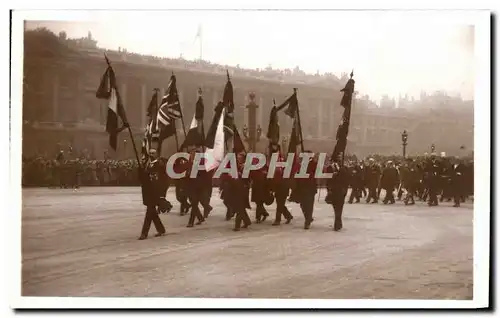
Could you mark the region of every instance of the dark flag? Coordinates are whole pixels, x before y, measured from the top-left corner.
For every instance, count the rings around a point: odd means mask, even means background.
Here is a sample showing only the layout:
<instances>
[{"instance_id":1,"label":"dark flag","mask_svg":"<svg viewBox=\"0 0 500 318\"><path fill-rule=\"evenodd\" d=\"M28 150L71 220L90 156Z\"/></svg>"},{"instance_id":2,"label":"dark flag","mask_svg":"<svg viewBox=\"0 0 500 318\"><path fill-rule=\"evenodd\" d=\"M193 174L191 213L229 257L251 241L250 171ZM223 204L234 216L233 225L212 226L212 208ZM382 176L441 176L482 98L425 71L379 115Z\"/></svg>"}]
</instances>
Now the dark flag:
<instances>
[{"instance_id":1,"label":"dark flag","mask_svg":"<svg viewBox=\"0 0 500 318\"><path fill-rule=\"evenodd\" d=\"M242 140L235 126L233 126L234 128L233 148L233 152L236 154L243 152L246 153L246 150Z\"/></svg>"},{"instance_id":2,"label":"dark flag","mask_svg":"<svg viewBox=\"0 0 500 318\"><path fill-rule=\"evenodd\" d=\"M280 129L278 117L278 109L275 105L271 110L268 128L267 134L267 138L268 138L270 143L277 144L279 143L280 133Z\"/></svg>"},{"instance_id":3,"label":"dark flag","mask_svg":"<svg viewBox=\"0 0 500 318\"><path fill-rule=\"evenodd\" d=\"M288 153L296 153L297 148L301 143L300 135L299 132L298 121L296 118L293 123L292 131L291 134L288 146Z\"/></svg>"},{"instance_id":4,"label":"dark flag","mask_svg":"<svg viewBox=\"0 0 500 318\"><path fill-rule=\"evenodd\" d=\"M293 119L293 124L292 131L289 143L288 152L291 153L295 153L296 147L300 144L303 149L302 131L298 106L297 91L294 87L294 92L287 100L277 107L277 112L287 107L284 111L286 115ZM272 112L270 116L273 116ZM279 140L279 134L278 137Z\"/></svg>"},{"instance_id":5,"label":"dark flag","mask_svg":"<svg viewBox=\"0 0 500 318\"><path fill-rule=\"evenodd\" d=\"M118 126L118 120L120 117L124 127L129 126L126 118L124 109L117 87L115 74L113 69L108 62L108 67L103 75L99 86L96 93L96 97L99 99L104 99L108 101L108 108L106 126L106 130L109 135L109 143L111 148L116 151L117 145L117 137L120 130Z\"/></svg>"},{"instance_id":6,"label":"dark flag","mask_svg":"<svg viewBox=\"0 0 500 318\"><path fill-rule=\"evenodd\" d=\"M293 119L296 116L298 108L298 101L296 91L295 91L283 104L278 107L278 111L286 107L288 108L284 111L287 116Z\"/></svg>"},{"instance_id":7,"label":"dark flag","mask_svg":"<svg viewBox=\"0 0 500 318\"><path fill-rule=\"evenodd\" d=\"M156 121L156 116L158 112L158 91L155 89L147 109L147 116L151 119L153 119L153 117Z\"/></svg>"},{"instance_id":8,"label":"dark flag","mask_svg":"<svg viewBox=\"0 0 500 318\"><path fill-rule=\"evenodd\" d=\"M178 94L176 86L176 77L172 73L168 87L162 99L161 104L158 111L157 117L157 121L156 126L160 133L159 138L160 145L163 141L163 140L172 136L176 133L175 120L182 117L181 108Z\"/></svg>"},{"instance_id":9,"label":"dark flag","mask_svg":"<svg viewBox=\"0 0 500 318\"><path fill-rule=\"evenodd\" d=\"M351 78L348 81L343 89L341 90L344 94L341 100L341 104L344 108L344 111L341 122L338 128L336 136L337 141L332 155L332 159L338 162L343 160L344 155L347 144L347 139L349 127L350 118L352 102L352 97L353 99L355 81L353 79L353 72L350 73Z\"/></svg>"},{"instance_id":10,"label":"dark flag","mask_svg":"<svg viewBox=\"0 0 500 318\"><path fill-rule=\"evenodd\" d=\"M196 104L195 111L190 127L186 137L180 149L184 149L189 146L199 146L203 145L204 141L204 131L203 127L204 109L204 105L203 101L201 87L198 91L198 100Z\"/></svg>"},{"instance_id":11,"label":"dark flag","mask_svg":"<svg viewBox=\"0 0 500 318\"><path fill-rule=\"evenodd\" d=\"M233 88L232 84L230 80L229 74L227 71L227 83L226 83L223 95L223 105L227 111L224 120L224 124L225 140L227 140L234 135L234 129L235 131L234 122L234 105L233 92Z\"/></svg>"}]
</instances>

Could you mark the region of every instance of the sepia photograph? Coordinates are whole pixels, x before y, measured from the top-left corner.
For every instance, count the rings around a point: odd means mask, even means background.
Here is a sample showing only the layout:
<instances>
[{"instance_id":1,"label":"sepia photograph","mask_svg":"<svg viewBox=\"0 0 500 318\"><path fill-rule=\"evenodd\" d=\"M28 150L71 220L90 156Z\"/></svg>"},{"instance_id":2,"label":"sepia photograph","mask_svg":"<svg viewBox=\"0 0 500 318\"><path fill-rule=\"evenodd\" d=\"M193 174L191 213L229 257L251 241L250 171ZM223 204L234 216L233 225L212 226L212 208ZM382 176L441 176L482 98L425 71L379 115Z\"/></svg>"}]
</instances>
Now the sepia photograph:
<instances>
[{"instance_id":1,"label":"sepia photograph","mask_svg":"<svg viewBox=\"0 0 500 318\"><path fill-rule=\"evenodd\" d=\"M12 308L480 308L489 307L490 256L490 13L486 11L254 10L12 10L11 111L11 194L16 203L7 216L12 220Z\"/></svg>"}]
</instances>

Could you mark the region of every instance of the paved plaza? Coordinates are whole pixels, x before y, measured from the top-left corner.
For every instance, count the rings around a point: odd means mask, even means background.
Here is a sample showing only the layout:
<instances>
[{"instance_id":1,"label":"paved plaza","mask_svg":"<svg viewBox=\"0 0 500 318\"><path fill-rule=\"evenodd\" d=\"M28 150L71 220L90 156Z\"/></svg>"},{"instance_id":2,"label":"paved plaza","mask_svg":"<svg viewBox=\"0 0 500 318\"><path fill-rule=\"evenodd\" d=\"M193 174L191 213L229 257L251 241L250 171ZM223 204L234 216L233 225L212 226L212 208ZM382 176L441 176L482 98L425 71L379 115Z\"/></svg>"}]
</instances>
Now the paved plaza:
<instances>
[{"instance_id":1,"label":"paved plaza","mask_svg":"<svg viewBox=\"0 0 500 318\"><path fill-rule=\"evenodd\" d=\"M344 210L344 229L340 232L332 231L333 211L323 200L327 190L322 190L320 200L315 202L314 221L309 231L303 230L303 217L298 204L287 203L294 219L290 225L271 226L275 211L275 204L267 208L272 217L262 224L252 224L249 229L233 232L234 221L224 221L225 209L215 188L212 203L214 210L205 223L194 228L186 228L188 216L179 216L179 206L172 188L167 196L174 205L172 212L160 216L167 230L167 235L155 239L153 226L148 240L138 241L145 211L138 187L94 187L75 190L45 189L22 189L22 296L121 296L267 298L378 299L473 299L473 209L470 201L455 209L450 202L431 208L419 201L415 206L372 204L346 204ZM255 220L255 208L248 212Z\"/></svg>"}]
</instances>

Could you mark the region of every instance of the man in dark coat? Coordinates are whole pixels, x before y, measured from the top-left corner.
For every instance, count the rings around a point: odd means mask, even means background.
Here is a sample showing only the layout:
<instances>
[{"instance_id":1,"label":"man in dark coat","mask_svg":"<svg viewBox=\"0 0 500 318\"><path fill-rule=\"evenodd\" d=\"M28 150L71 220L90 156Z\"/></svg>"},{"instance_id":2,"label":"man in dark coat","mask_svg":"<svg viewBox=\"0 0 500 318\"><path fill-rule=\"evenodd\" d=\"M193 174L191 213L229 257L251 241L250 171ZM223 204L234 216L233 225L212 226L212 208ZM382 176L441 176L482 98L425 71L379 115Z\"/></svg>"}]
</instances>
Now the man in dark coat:
<instances>
[{"instance_id":1,"label":"man in dark coat","mask_svg":"<svg viewBox=\"0 0 500 318\"><path fill-rule=\"evenodd\" d=\"M270 189L269 184L267 177L267 166L263 166L263 167L257 170L253 170L250 172L251 186L251 201L256 204L256 223L260 223L265 221L269 214L265 208L264 204L267 202L268 204L274 198ZM256 164L256 157L253 163Z\"/></svg>"},{"instance_id":2,"label":"man in dark coat","mask_svg":"<svg viewBox=\"0 0 500 318\"><path fill-rule=\"evenodd\" d=\"M328 193L325 199L325 202L332 205L335 214L333 230L339 231L343 228L342 217L343 209L346 195L347 195L349 183L349 173L346 167L341 167L338 162L334 161L330 167L328 167L327 172L332 174L332 178L328 180L327 189L328 187Z\"/></svg>"},{"instance_id":3,"label":"man in dark coat","mask_svg":"<svg viewBox=\"0 0 500 318\"><path fill-rule=\"evenodd\" d=\"M301 160L308 160L307 165L307 170L308 178L296 178L296 189L300 204L304 217L304 229L309 229L310 225L313 221L314 199L317 192L317 181L315 177L315 174L317 166L317 159L313 157L309 159L305 158ZM306 153L313 153L310 151L306 151Z\"/></svg>"},{"instance_id":4,"label":"man in dark coat","mask_svg":"<svg viewBox=\"0 0 500 318\"><path fill-rule=\"evenodd\" d=\"M432 154L430 159L427 163L426 167L427 181L428 193L429 197L428 206L438 206L438 200L437 196L439 189L440 179L442 172L442 167L440 163L437 159L435 154Z\"/></svg>"},{"instance_id":5,"label":"man in dark coat","mask_svg":"<svg viewBox=\"0 0 500 318\"><path fill-rule=\"evenodd\" d=\"M149 158L144 161L145 168L139 168L139 176L141 184L143 200L143 203L147 208L141 233L139 240L143 240L147 238L152 221L153 222L157 231L156 237L164 235L166 231L159 217L157 208L161 203L161 199L164 195L168 186L166 169L162 161L158 160L158 157L156 149L151 149L149 153Z\"/></svg>"},{"instance_id":6,"label":"man in dark coat","mask_svg":"<svg viewBox=\"0 0 500 318\"><path fill-rule=\"evenodd\" d=\"M365 182L368 189L368 195L365 203L370 203L370 200L373 200L372 203L378 203L377 186L378 188L380 177L380 169L373 158L369 158L369 165L365 169Z\"/></svg>"},{"instance_id":7,"label":"man in dark coat","mask_svg":"<svg viewBox=\"0 0 500 318\"><path fill-rule=\"evenodd\" d=\"M463 197L466 190L465 177L467 172L467 168L463 162L460 159L454 166L453 173L451 181L451 189L454 201L454 207L459 207L461 202L462 197Z\"/></svg>"},{"instance_id":8,"label":"man in dark coat","mask_svg":"<svg viewBox=\"0 0 500 318\"><path fill-rule=\"evenodd\" d=\"M226 192L228 204L236 216L235 221L234 231L239 231L241 227L246 228L252 223L246 210L247 206L248 195L249 179L242 176L243 170L244 154L238 154L238 160L237 175L235 178L229 174L224 174L220 177L227 183Z\"/></svg>"},{"instance_id":9,"label":"man in dark coat","mask_svg":"<svg viewBox=\"0 0 500 318\"><path fill-rule=\"evenodd\" d=\"M188 168L186 172L186 183L187 195L189 199L191 206L191 211L187 227L193 227L195 219L199 219L196 225L202 224L205 220L199 208L204 192L206 184L204 181L206 171L199 171L197 177L192 179L190 175L193 168L194 156L203 150L199 147L189 147L190 155L190 159L188 164Z\"/></svg>"},{"instance_id":10,"label":"man in dark coat","mask_svg":"<svg viewBox=\"0 0 500 318\"><path fill-rule=\"evenodd\" d=\"M356 162L350 170L350 179L351 193L349 199L349 204L352 204L354 199L356 199L356 203L359 203L361 197L363 185L363 179L362 170L360 166L359 166Z\"/></svg>"},{"instance_id":11,"label":"man in dark coat","mask_svg":"<svg viewBox=\"0 0 500 318\"><path fill-rule=\"evenodd\" d=\"M381 178L380 185L381 183L381 188L386 191L385 199L384 197L383 204L388 204L386 203L395 204L394 191L397 186L399 182L399 174L392 161L388 161L386 167L383 172Z\"/></svg>"}]
</instances>

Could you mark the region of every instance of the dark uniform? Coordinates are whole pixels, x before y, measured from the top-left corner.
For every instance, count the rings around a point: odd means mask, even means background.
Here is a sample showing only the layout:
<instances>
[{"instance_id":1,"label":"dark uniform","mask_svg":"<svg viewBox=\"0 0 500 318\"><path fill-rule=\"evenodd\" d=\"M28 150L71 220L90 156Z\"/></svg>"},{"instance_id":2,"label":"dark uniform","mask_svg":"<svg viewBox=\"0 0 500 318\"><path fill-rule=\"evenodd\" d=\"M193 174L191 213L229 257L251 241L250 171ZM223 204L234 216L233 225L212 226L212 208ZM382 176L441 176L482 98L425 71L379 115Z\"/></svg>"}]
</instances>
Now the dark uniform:
<instances>
[{"instance_id":1,"label":"dark uniform","mask_svg":"<svg viewBox=\"0 0 500 318\"><path fill-rule=\"evenodd\" d=\"M287 208L285 204L290 192L290 179L283 178L284 168L276 167L273 178L270 181L272 190L274 194L275 199L277 208L276 209L276 214L275 219L272 225L276 226L280 225L281 221L281 216L283 215L287 221L286 220L286 224L289 224L293 218L293 217ZM280 154L278 161L283 163L284 159ZM293 175L296 169L292 169L291 175Z\"/></svg>"},{"instance_id":2,"label":"dark uniform","mask_svg":"<svg viewBox=\"0 0 500 318\"><path fill-rule=\"evenodd\" d=\"M399 175L397 170L390 161L388 165L384 170L382 174L380 182L381 188L386 191L385 199L384 197L383 203L386 204L388 203L393 204L395 203L394 192L395 189L399 183Z\"/></svg>"},{"instance_id":3,"label":"dark uniform","mask_svg":"<svg viewBox=\"0 0 500 318\"><path fill-rule=\"evenodd\" d=\"M147 208L141 233L140 240L146 239L148 235L151 224L153 222L157 231L156 236L164 235L166 231L158 215L157 207L162 204L161 198L165 196L166 190L168 188L168 184L166 170L163 161L156 159L151 159L147 161L145 169L143 170L139 167L139 176L142 189L143 203Z\"/></svg>"},{"instance_id":4,"label":"dark uniform","mask_svg":"<svg viewBox=\"0 0 500 318\"><path fill-rule=\"evenodd\" d=\"M249 179L242 177L242 167L238 169L238 175L235 179L229 174L224 174L220 177L226 182L227 186L224 191L226 192L227 202L233 212L236 216L235 221L234 231L239 231L241 227L241 223L243 222L243 228L247 228L251 223L250 218L246 210L247 206L248 195Z\"/></svg>"},{"instance_id":5,"label":"dark uniform","mask_svg":"<svg viewBox=\"0 0 500 318\"><path fill-rule=\"evenodd\" d=\"M454 207L460 207L461 200L464 196L465 190L465 181L464 183L466 172L466 167L463 163L459 163L454 166L453 174L451 181L451 191L453 196L454 202Z\"/></svg>"},{"instance_id":6,"label":"dark uniform","mask_svg":"<svg viewBox=\"0 0 500 318\"><path fill-rule=\"evenodd\" d=\"M350 180L351 192L348 203L352 204L354 199L356 199L356 203L359 203L360 201L361 196L363 188L363 177L362 173L363 173L361 168L359 165L355 164L350 170Z\"/></svg>"},{"instance_id":7,"label":"dark uniform","mask_svg":"<svg viewBox=\"0 0 500 318\"><path fill-rule=\"evenodd\" d=\"M191 178L190 176L195 153L192 153L191 156L186 173L186 185L187 195L189 199L191 206L191 211L187 227L193 227L195 219L198 219L197 225L202 224L205 220L199 208L200 203L203 198L205 187L205 183L203 180L207 176L203 173L207 171L199 171L197 178Z\"/></svg>"},{"instance_id":8,"label":"dark uniform","mask_svg":"<svg viewBox=\"0 0 500 318\"><path fill-rule=\"evenodd\" d=\"M433 156L430 161L427 163L426 167L427 183L429 199L428 204L430 206L438 206L438 200L437 195L439 190L440 180L441 175L442 171L441 165Z\"/></svg>"},{"instance_id":9,"label":"dark uniform","mask_svg":"<svg viewBox=\"0 0 500 318\"><path fill-rule=\"evenodd\" d=\"M334 223L334 230L337 231L341 230L343 226L342 221L342 216L345 199L348 190L349 182L349 173L346 167L340 167L335 161L327 170L327 172L332 173L332 178L328 180L327 189L328 187L328 193L325 199L325 202L332 205L335 214Z\"/></svg>"},{"instance_id":10,"label":"dark uniform","mask_svg":"<svg viewBox=\"0 0 500 318\"><path fill-rule=\"evenodd\" d=\"M267 179L267 166L263 166L261 169L252 171L250 172L251 186L251 201L256 204L256 223L260 223L266 220L269 214L265 208L264 204L270 205L274 199L270 188L269 179Z\"/></svg>"},{"instance_id":11,"label":"dark uniform","mask_svg":"<svg viewBox=\"0 0 500 318\"><path fill-rule=\"evenodd\" d=\"M366 201L366 203L370 203L370 200L373 200L372 203L377 203L378 201L377 188L379 184L380 174L380 169L376 164L372 163L371 165L366 167L365 170L365 182L368 189L368 195Z\"/></svg>"},{"instance_id":12,"label":"dark uniform","mask_svg":"<svg viewBox=\"0 0 500 318\"><path fill-rule=\"evenodd\" d=\"M305 222L304 225L304 229L309 229L310 225L313 221L314 199L317 192L317 181L315 175L317 165L317 161L313 159L308 162L307 170L308 178L296 179L296 187L297 195L300 201L300 206L303 213Z\"/></svg>"}]
</instances>

